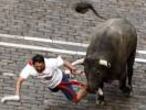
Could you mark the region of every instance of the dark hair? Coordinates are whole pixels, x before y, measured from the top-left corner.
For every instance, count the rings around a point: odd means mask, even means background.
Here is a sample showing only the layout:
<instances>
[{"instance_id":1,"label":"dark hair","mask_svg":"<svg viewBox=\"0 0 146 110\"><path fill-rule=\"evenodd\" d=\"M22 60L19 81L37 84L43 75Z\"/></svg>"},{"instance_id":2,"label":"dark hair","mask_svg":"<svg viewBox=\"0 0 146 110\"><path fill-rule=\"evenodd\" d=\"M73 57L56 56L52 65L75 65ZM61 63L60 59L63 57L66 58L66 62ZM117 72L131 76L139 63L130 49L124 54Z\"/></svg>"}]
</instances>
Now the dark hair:
<instances>
[{"instance_id":1,"label":"dark hair","mask_svg":"<svg viewBox=\"0 0 146 110\"><path fill-rule=\"evenodd\" d=\"M33 65L37 62L42 63L44 63L44 57L41 55L38 54L32 57L32 61Z\"/></svg>"}]
</instances>

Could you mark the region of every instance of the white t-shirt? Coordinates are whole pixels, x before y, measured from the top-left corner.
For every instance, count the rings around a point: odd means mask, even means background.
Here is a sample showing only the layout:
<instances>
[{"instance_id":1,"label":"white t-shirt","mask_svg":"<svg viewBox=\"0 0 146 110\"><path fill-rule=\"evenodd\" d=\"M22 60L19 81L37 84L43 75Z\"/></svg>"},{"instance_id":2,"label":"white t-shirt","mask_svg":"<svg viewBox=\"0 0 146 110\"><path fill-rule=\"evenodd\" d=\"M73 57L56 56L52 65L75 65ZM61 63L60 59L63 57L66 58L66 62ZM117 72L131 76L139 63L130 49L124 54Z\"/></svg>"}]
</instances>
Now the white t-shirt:
<instances>
[{"instance_id":1,"label":"white t-shirt","mask_svg":"<svg viewBox=\"0 0 146 110\"><path fill-rule=\"evenodd\" d=\"M38 78L43 80L43 82L47 83L48 87L51 88L55 88L61 81L63 76L62 72L59 68L60 66L64 64L63 59L62 60L61 56L56 57L58 58L46 58L44 59L45 63L45 69L42 73L38 73L33 66L34 65L30 65L29 62L22 70L20 74L20 78L21 77L25 79L26 79L30 76L34 76Z\"/></svg>"}]
</instances>

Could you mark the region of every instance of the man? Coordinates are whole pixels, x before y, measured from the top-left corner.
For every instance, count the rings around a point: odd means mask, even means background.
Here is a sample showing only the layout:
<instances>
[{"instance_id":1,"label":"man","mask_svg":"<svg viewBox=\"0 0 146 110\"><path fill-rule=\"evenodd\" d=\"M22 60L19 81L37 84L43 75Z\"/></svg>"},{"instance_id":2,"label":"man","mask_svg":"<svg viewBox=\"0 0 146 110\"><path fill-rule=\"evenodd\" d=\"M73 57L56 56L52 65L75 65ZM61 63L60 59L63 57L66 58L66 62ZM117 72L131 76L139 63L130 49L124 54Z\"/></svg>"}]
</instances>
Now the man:
<instances>
[{"instance_id":1,"label":"man","mask_svg":"<svg viewBox=\"0 0 146 110\"><path fill-rule=\"evenodd\" d=\"M2 98L1 102L4 102L8 100L20 100L20 91L22 83L30 76L34 76L42 80L47 83L48 87L51 91L56 92L60 90L63 92L67 99L75 103L78 103L81 99L87 95L86 86L87 85L82 85L81 83L77 82L72 82L80 85L80 89L76 94L76 92L73 88L71 82L70 84L68 77L58 68L63 65L70 70L72 74L76 74L77 70L74 66L67 61L62 59L61 56L59 56L56 58L45 58L41 55L35 55L32 59L32 60L28 62L28 63L22 70L16 84L16 95L14 96L6 97Z\"/></svg>"}]
</instances>

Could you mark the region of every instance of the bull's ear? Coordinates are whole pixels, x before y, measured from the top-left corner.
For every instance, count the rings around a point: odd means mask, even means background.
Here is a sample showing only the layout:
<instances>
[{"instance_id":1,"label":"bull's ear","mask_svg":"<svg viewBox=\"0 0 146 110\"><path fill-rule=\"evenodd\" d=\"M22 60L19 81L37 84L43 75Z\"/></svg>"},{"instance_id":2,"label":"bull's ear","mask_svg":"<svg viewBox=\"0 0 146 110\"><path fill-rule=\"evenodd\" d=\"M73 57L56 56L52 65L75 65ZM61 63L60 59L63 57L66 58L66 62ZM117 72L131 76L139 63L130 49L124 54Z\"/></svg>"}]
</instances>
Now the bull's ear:
<instances>
[{"instance_id":1,"label":"bull's ear","mask_svg":"<svg viewBox=\"0 0 146 110\"><path fill-rule=\"evenodd\" d=\"M103 59L99 59L99 64L107 67L107 68L111 68L111 63L106 60Z\"/></svg>"}]
</instances>

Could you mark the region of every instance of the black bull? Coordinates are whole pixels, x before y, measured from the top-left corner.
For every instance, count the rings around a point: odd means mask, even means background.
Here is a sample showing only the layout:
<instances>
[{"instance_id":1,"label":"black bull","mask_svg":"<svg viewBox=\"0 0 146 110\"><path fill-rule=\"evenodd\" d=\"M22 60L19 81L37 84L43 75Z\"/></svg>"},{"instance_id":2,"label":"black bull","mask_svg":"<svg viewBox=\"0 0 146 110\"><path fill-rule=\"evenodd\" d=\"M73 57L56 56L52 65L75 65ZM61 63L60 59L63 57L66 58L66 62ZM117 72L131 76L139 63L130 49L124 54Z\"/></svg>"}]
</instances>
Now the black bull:
<instances>
[{"instance_id":1,"label":"black bull","mask_svg":"<svg viewBox=\"0 0 146 110\"><path fill-rule=\"evenodd\" d=\"M104 99L104 95L102 89L104 85L104 82L106 82L114 80L119 80L120 89L121 89L123 93L129 95L132 89L132 84L133 66L135 59L136 50L137 44L137 35L135 27L128 21L126 19L116 18L114 19L110 19L104 22L97 26L95 30L95 34L92 37L91 43L87 49L87 51L84 62L84 68L87 80L89 93L90 92L97 92L99 96L98 99L100 103L105 100ZM83 13L88 10L85 8L93 8L92 6L88 4L91 7L88 7L86 3L85 5L87 6L82 5L80 8L76 6L76 11ZM81 8L85 9L82 11L79 9ZM97 13L96 11L96 15L98 15Z\"/></svg>"}]
</instances>

